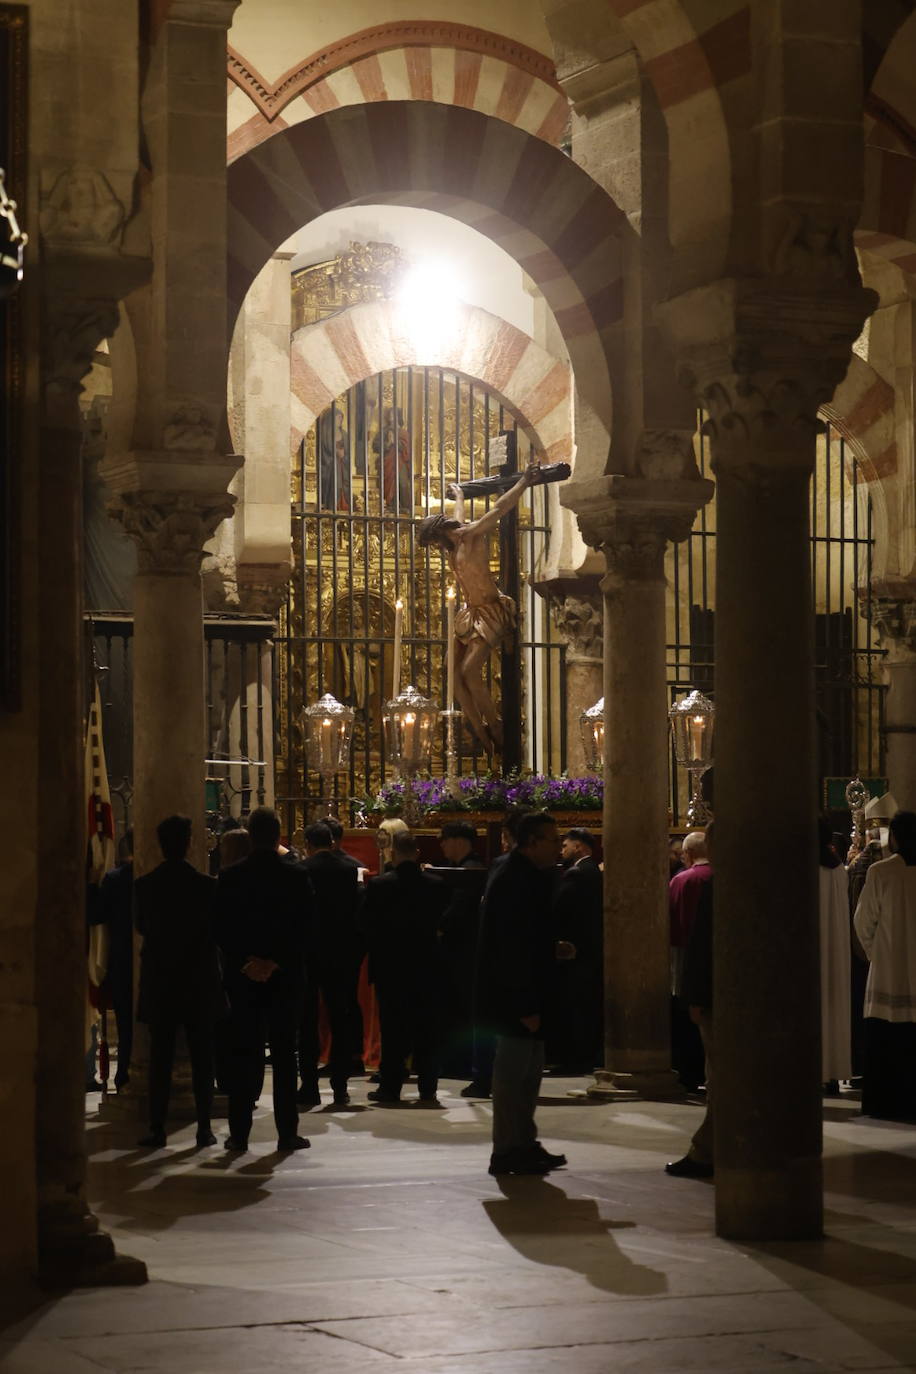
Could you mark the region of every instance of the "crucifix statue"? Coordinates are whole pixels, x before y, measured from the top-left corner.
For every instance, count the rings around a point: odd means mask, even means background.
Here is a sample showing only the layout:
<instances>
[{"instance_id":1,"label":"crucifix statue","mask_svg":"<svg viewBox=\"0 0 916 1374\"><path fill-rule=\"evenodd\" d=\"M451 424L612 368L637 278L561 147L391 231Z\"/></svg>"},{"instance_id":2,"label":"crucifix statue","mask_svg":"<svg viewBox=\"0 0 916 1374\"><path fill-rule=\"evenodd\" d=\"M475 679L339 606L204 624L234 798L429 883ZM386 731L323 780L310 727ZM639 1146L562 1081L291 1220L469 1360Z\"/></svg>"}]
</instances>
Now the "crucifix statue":
<instances>
[{"instance_id":1,"label":"crucifix statue","mask_svg":"<svg viewBox=\"0 0 916 1374\"><path fill-rule=\"evenodd\" d=\"M482 517L466 522L464 515L464 494L458 485L448 486L446 494L455 501L453 519L439 514L419 521L417 541L421 547L437 546L445 553L464 600L455 618L455 690L463 713L490 758L502 751L503 733L498 711L484 680L484 670L490 655L516 627L516 604L500 591L489 567L489 536L504 516L514 509L529 486L542 480L542 468L533 461Z\"/></svg>"}]
</instances>

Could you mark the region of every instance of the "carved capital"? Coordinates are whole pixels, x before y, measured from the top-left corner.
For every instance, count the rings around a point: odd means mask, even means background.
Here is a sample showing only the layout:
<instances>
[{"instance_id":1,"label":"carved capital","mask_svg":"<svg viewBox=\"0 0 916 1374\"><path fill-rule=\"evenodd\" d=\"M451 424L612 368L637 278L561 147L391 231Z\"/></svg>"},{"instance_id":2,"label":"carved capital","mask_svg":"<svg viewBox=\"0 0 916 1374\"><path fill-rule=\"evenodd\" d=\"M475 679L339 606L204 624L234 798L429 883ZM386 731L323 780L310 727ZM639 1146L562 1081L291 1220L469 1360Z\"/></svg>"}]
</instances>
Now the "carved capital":
<instances>
[{"instance_id":1,"label":"carved capital","mask_svg":"<svg viewBox=\"0 0 916 1374\"><path fill-rule=\"evenodd\" d=\"M99 344L114 333L118 322L118 305L116 300L102 297L89 299L67 296L54 296L47 301L44 332L43 365L46 405L52 419L63 418L65 410L67 421L78 422L78 413L75 404L82 390L82 381L91 368L95 352Z\"/></svg>"},{"instance_id":2,"label":"carved capital","mask_svg":"<svg viewBox=\"0 0 916 1374\"><path fill-rule=\"evenodd\" d=\"M84 164L73 164L59 173L43 197L39 218L41 235L46 244L58 247L89 249L113 249L120 245L126 218L125 208L102 171Z\"/></svg>"},{"instance_id":3,"label":"carved capital","mask_svg":"<svg viewBox=\"0 0 916 1374\"><path fill-rule=\"evenodd\" d=\"M704 431L711 440L714 469L724 463L759 478L777 469L809 468L813 465L819 409L831 400L848 367L853 344L878 298L865 288L812 279L793 281L785 277L719 281L665 303L658 312L678 357L678 377L709 414Z\"/></svg>"},{"instance_id":4,"label":"carved capital","mask_svg":"<svg viewBox=\"0 0 916 1374\"><path fill-rule=\"evenodd\" d=\"M212 537L221 521L232 514L235 498L227 493L199 493L136 490L122 493L109 504L109 512L136 541L138 548L138 571L185 575L199 570L206 542Z\"/></svg>"},{"instance_id":5,"label":"carved capital","mask_svg":"<svg viewBox=\"0 0 916 1374\"><path fill-rule=\"evenodd\" d=\"M584 540L605 554L609 575L624 580L652 580L664 577L663 564L667 544L680 542L688 536L698 510L711 498L715 484L705 479L658 481L613 474L602 478L566 483L561 493L561 502L575 511Z\"/></svg>"},{"instance_id":6,"label":"carved capital","mask_svg":"<svg viewBox=\"0 0 916 1374\"><path fill-rule=\"evenodd\" d=\"M860 593L863 599L870 598L873 623L888 654L888 663L916 661L916 584L905 579L880 582L873 586L870 593L864 588Z\"/></svg>"},{"instance_id":7,"label":"carved capital","mask_svg":"<svg viewBox=\"0 0 916 1374\"><path fill-rule=\"evenodd\" d=\"M276 616L287 595L290 576L290 567L288 563L278 564L264 564L238 563L237 576L239 610L253 614Z\"/></svg>"},{"instance_id":8,"label":"carved capital","mask_svg":"<svg viewBox=\"0 0 916 1374\"><path fill-rule=\"evenodd\" d=\"M603 656L603 609L600 596L572 594L553 601L552 610L557 628L565 638L568 646L567 661L579 659L601 660Z\"/></svg>"}]
</instances>

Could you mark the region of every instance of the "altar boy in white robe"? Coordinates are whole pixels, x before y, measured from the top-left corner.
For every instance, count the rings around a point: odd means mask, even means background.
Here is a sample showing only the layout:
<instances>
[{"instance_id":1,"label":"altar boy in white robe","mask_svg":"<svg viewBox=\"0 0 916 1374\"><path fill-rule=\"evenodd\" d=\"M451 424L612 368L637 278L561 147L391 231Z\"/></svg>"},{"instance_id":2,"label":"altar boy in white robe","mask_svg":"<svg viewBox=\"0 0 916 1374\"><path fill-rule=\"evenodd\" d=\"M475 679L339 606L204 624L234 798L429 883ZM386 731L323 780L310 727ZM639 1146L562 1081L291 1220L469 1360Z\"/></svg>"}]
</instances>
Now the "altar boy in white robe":
<instances>
[{"instance_id":1,"label":"altar boy in white robe","mask_svg":"<svg viewBox=\"0 0 916 1374\"><path fill-rule=\"evenodd\" d=\"M846 870L833 849L829 822L823 816L819 821L819 897L822 1041L822 1078L827 1092L835 1095L839 1090L839 1081L851 1077L851 935L849 923L849 880Z\"/></svg>"},{"instance_id":2,"label":"altar boy in white robe","mask_svg":"<svg viewBox=\"0 0 916 1374\"><path fill-rule=\"evenodd\" d=\"M866 1054L862 1104L863 1114L883 1118L916 1120L916 813L900 811L891 819L889 841L892 857L871 864L855 914L855 930L870 963L865 1000Z\"/></svg>"}]
</instances>

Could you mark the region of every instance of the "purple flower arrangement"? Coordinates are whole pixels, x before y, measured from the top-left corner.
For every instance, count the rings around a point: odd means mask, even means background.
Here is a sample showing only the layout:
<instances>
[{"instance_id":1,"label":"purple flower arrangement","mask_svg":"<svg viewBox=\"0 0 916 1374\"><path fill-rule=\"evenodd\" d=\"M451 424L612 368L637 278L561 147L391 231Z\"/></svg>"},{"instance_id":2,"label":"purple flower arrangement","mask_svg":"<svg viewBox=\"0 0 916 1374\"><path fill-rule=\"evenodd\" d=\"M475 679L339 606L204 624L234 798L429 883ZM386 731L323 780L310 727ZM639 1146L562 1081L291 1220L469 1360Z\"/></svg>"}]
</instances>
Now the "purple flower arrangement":
<instances>
[{"instance_id":1,"label":"purple flower arrangement","mask_svg":"<svg viewBox=\"0 0 916 1374\"><path fill-rule=\"evenodd\" d=\"M415 801L421 813L442 812L503 812L512 806L525 805L540 809L600 812L603 804L603 779L597 776L574 778L549 776L541 774L511 774L506 777L463 777L458 781L458 797L448 795L446 777L415 779L412 785ZM395 815L403 809L408 786L404 781L384 784L376 796L361 801L362 809L368 814Z\"/></svg>"}]
</instances>

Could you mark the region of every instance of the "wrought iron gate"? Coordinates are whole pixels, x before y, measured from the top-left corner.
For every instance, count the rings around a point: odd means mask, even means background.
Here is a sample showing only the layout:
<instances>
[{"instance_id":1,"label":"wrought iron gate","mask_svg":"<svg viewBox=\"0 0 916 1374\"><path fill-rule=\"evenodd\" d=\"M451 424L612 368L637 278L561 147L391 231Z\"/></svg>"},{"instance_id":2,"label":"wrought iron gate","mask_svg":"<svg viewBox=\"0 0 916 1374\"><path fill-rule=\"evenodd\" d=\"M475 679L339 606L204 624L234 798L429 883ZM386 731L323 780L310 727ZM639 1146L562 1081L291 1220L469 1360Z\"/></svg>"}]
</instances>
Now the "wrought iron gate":
<instances>
[{"instance_id":1,"label":"wrought iron gate","mask_svg":"<svg viewBox=\"0 0 916 1374\"><path fill-rule=\"evenodd\" d=\"M814 598L818 772L820 777L881 776L884 766L884 688L881 662L884 656L873 623L871 590L874 538L871 498L853 448L830 422L818 441L816 463L811 485L811 549ZM667 670L670 701L693 685L707 694L714 692L716 497L700 511L689 539L668 552L667 569L669 591ZM673 825L680 825L688 799L688 780L672 756L670 802ZM710 476L708 451L701 427L697 440L697 460L703 477Z\"/></svg>"},{"instance_id":2,"label":"wrought iron gate","mask_svg":"<svg viewBox=\"0 0 916 1374\"><path fill-rule=\"evenodd\" d=\"M415 520L441 509L448 484L489 474L492 441L517 423L491 390L446 369L401 368L354 386L323 413L301 446L292 473L293 574L277 637L278 804L285 809L284 830L294 838L311 813L323 807L321 779L305 767L300 711L327 691L356 710L351 768L340 790L341 801L376 791L385 776L386 758L381 716L393 682L394 605L399 596L405 605L400 685L411 684L443 706L447 570L440 551L421 549L414 540ZM561 686L564 651L545 604L524 576L535 572L546 551L554 489L542 487L527 492L519 508L516 564L522 567L516 654L521 690L521 765L537 770L561 771L565 755ZM461 773L485 772L486 760L467 728L461 733L459 765ZM501 694L499 655L492 655L488 668L489 686L498 700ZM530 441L518 428L518 466L527 462ZM441 739L430 765L433 774L446 771ZM487 502L468 499L468 519L483 514ZM499 577L495 538L491 566Z\"/></svg>"}]
</instances>

